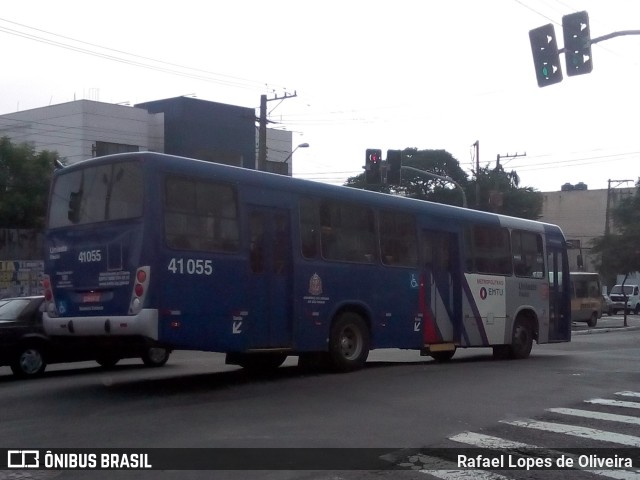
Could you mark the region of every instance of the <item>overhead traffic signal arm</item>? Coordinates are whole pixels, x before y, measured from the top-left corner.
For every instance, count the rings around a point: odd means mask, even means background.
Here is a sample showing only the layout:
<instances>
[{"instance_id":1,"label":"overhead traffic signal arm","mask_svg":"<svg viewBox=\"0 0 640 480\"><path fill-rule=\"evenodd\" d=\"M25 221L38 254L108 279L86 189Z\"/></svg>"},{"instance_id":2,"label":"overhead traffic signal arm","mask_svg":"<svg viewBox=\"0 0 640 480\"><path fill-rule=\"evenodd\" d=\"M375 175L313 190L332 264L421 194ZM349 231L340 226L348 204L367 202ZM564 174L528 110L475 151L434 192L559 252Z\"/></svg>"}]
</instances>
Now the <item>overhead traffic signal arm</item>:
<instances>
[{"instance_id":1,"label":"overhead traffic signal arm","mask_svg":"<svg viewBox=\"0 0 640 480\"><path fill-rule=\"evenodd\" d=\"M551 85L562 81L562 72L560 66L559 54L564 53L567 72L568 76L582 75L591 72L593 68L592 59L591 45L612 38L625 35L640 35L640 30L630 30L615 32L591 39L589 19L586 10L563 16L562 22L564 43L564 48L558 49L554 28L552 24L548 24L529 31L530 40L538 85L540 87Z\"/></svg>"}]
</instances>

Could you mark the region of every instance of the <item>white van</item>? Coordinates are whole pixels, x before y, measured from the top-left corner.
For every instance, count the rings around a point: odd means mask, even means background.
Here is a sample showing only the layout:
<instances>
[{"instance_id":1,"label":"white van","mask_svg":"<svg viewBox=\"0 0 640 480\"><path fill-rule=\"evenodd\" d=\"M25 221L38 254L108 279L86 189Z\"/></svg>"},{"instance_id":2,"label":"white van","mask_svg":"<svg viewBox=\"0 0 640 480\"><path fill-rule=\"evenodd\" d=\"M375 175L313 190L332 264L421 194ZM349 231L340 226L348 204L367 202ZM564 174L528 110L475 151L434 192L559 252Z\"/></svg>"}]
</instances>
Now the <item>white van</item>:
<instances>
[{"instance_id":1,"label":"white van","mask_svg":"<svg viewBox=\"0 0 640 480\"><path fill-rule=\"evenodd\" d=\"M625 310L624 296L626 293L627 299L626 311L631 312L636 314L640 314L640 290L638 285L628 284L624 284L624 293L622 285L615 285L611 290L609 296L611 300L611 312L615 315L620 310Z\"/></svg>"}]
</instances>

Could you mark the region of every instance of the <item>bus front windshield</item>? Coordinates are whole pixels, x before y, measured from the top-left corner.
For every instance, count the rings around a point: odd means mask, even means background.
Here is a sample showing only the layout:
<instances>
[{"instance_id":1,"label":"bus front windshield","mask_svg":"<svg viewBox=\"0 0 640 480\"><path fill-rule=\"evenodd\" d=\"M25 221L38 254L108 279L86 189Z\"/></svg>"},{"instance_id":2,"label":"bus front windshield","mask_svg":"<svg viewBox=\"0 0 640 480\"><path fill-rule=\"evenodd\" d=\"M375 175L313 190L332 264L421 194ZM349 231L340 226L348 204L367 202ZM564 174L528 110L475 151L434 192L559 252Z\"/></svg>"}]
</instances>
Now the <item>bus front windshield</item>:
<instances>
[{"instance_id":1,"label":"bus front windshield","mask_svg":"<svg viewBox=\"0 0 640 480\"><path fill-rule=\"evenodd\" d=\"M128 161L86 167L81 169L59 174L56 178L53 186L49 210L49 228L55 228L116 220L135 218L142 215L143 203L143 190L142 169L139 162Z\"/></svg>"}]
</instances>

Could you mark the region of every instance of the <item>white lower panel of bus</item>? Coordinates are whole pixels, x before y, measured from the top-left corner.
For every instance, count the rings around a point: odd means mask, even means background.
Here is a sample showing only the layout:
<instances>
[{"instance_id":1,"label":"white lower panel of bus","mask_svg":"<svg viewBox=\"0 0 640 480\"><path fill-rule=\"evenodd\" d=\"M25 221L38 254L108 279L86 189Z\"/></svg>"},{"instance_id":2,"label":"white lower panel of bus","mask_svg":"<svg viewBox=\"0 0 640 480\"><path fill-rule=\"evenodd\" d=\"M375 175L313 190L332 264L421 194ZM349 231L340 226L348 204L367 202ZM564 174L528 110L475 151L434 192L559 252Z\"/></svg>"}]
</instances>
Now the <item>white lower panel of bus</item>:
<instances>
[{"instance_id":1,"label":"white lower panel of bus","mask_svg":"<svg viewBox=\"0 0 640 480\"><path fill-rule=\"evenodd\" d=\"M143 309L137 315L125 316L106 316L84 317L50 317L46 311L43 315L43 325L47 335L58 336L103 336L107 335L120 336L143 336L158 341L158 311L154 309Z\"/></svg>"}]
</instances>

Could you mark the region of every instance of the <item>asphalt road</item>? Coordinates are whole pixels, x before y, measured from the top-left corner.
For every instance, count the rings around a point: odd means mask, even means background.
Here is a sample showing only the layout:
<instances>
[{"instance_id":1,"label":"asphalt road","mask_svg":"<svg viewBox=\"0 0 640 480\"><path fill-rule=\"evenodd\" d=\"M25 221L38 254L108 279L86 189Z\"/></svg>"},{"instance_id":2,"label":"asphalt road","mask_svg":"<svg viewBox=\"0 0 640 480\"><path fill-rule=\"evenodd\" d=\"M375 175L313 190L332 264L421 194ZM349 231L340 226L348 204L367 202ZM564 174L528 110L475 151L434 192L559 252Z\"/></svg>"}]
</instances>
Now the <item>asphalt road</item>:
<instances>
[{"instance_id":1,"label":"asphalt road","mask_svg":"<svg viewBox=\"0 0 640 480\"><path fill-rule=\"evenodd\" d=\"M147 369L137 360L124 361L111 371L104 371L91 362L50 366L42 379L16 382L5 367L0 368L0 446L7 448L99 448L182 448L276 448L271 459L297 454L293 448L308 447L311 456L328 451L327 470L303 470L314 464L294 459L290 470L248 471L140 471L16 470L0 471L0 479L120 479L190 478L347 479L385 479L480 478L481 472L472 468L461 478L459 466L438 449L495 448L505 461L512 448L545 447L539 458L556 459L556 450L576 447L593 448L599 456L612 456L626 446L634 446L634 456L640 451L640 429L640 317L630 316L630 328L622 328L622 317L603 318L595 330L576 324L572 343L535 346L531 358L523 361L495 361L489 349L460 350L449 364L438 364L414 351L384 350L372 352L365 370L347 374L306 374L298 370L292 358L273 376L255 378L235 367L225 366L223 355L199 352L175 352L165 368ZM486 478L603 478L581 468L568 471L502 470L486 473ZM338 468L346 452L357 457L384 454L384 462L400 464L401 470L350 470ZM264 465L264 450L252 450L259 458L255 462L246 455L247 469ZM636 478L618 467L611 478ZM211 450L202 455L220 455L220 450Z\"/></svg>"}]
</instances>

